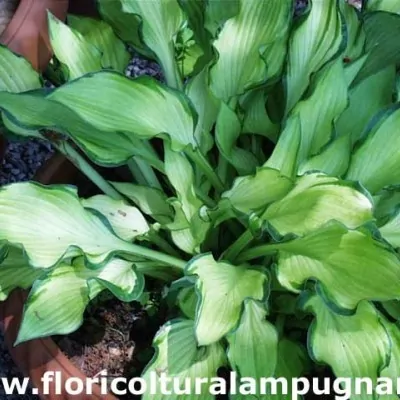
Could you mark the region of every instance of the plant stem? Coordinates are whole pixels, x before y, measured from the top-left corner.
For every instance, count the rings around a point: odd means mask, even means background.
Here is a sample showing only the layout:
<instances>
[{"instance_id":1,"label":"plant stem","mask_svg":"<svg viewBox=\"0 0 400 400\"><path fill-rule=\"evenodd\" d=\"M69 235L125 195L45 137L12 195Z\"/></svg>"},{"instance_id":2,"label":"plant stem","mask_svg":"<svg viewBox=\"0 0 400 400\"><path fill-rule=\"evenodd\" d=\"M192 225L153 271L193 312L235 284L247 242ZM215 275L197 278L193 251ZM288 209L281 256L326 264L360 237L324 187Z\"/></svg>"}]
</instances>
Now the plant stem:
<instances>
[{"instance_id":1,"label":"plant stem","mask_svg":"<svg viewBox=\"0 0 400 400\"><path fill-rule=\"evenodd\" d=\"M161 63L167 84L171 88L183 91L183 84L182 79L180 75L179 69L174 57L172 56L175 50L172 44L169 49L165 51L166 57L164 58L167 63Z\"/></svg>"},{"instance_id":2,"label":"plant stem","mask_svg":"<svg viewBox=\"0 0 400 400\"><path fill-rule=\"evenodd\" d=\"M161 236L156 232L152 232L150 235L150 240L162 250L166 253L173 255L175 257L179 257L179 253Z\"/></svg>"},{"instance_id":3,"label":"plant stem","mask_svg":"<svg viewBox=\"0 0 400 400\"><path fill-rule=\"evenodd\" d=\"M280 244L266 244L268 245L263 245L252 248L244 252L238 256L237 261L238 262L243 262L268 255L276 254L274 253L280 248Z\"/></svg>"},{"instance_id":4,"label":"plant stem","mask_svg":"<svg viewBox=\"0 0 400 400\"><path fill-rule=\"evenodd\" d=\"M223 192L225 188L223 183L212 167L209 163L205 156L201 153L199 149L195 151L188 151L187 154L203 172L209 180L218 191Z\"/></svg>"},{"instance_id":5,"label":"plant stem","mask_svg":"<svg viewBox=\"0 0 400 400\"><path fill-rule=\"evenodd\" d=\"M64 141L58 144L53 143L60 153L64 154L75 166L106 194L114 199L119 200L125 200L123 196L117 191L85 160L83 156L78 153L68 142Z\"/></svg>"},{"instance_id":6,"label":"plant stem","mask_svg":"<svg viewBox=\"0 0 400 400\"><path fill-rule=\"evenodd\" d=\"M145 258L149 260L156 261L182 270L186 267L187 262L173 256L154 250L138 245L130 243L127 243L127 248L123 249L132 254Z\"/></svg>"},{"instance_id":7,"label":"plant stem","mask_svg":"<svg viewBox=\"0 0 400 400\"><path fill-rule=\"evenodd\" d=\"M250 230L247 230L224 252L223 257L225 259L232 262L235 261L236 257L245 249L254 238Z\"/></svg>"},{"instance_id":8,"label":"plant stem","mask_svg":"<svg viewBox=\"0 0 400 400\"><path fill-rule=\"evenodd\" d=\"M276 330L278 334L279 338L282 338L284 333L284 329L286 316L283 314L279 314L277 317L275 325Z\"/></svg>"},{"instance_id":9,"label":"plant stem","mask_svg":"<svg viewBox=\"0 0 400 400\"><path fill-rule=\"evenodd\" d=\"M132 157L128 162L128 167L131 171L135 178L142 179L136 176L137 172L139 172L144 181L144 183L152 187L162 190L162 187L157 177L151 167L143 160L139 157Z\"/></svg>"}]
</instances>

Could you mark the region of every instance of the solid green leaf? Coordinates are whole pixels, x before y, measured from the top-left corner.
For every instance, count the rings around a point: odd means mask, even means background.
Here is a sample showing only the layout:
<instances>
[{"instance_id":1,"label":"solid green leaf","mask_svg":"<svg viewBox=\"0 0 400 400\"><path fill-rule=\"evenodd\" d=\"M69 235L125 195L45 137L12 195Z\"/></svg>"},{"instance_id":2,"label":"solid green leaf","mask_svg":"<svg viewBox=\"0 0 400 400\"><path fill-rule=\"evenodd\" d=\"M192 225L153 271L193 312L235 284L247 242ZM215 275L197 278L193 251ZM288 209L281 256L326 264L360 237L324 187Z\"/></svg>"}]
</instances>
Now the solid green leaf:
<instances>
[{"instance_id":1,"label":"solid green leaf","mask_svg":"<svg viewBox=\"0 0 400 400\"><path fill-rule=\"evenodd\" d=\"M370 126L368 131L362 144L354 151L346 179L358 181L373 194L387 186L400 184L400 158L397 150L400 137L396 132L400 122L400 109L397 104L385 112L380 114L379 118L375 118L374 123Z\"/></svg>"},{"instance_id":2,"label":"solid green leaf","mask_svg":"<svg viewBox=\"0 0 400 400\"><path fill-rule=\"evenodd\" d=\"M255 379L259 382L262 377L274 376L278 360L278 334L274 325L267 321L266 317L268 313L265 306L253 300L249 299L244 302L244 309L239 325L236 330L226 336L229 346L227 354L231 367L242 377L251 377Z\"/></svg>"},{"instance_id":3,"label":"solid green leaf","mask_svg":"<svg viewBox=\"0 0 400 400\"><path fill-rule=\"evenodd\" d=\"M281 66L270 66L276 59L268 57L268 52L279 39L285 37L290 25L292 4L286 1L280 2L276 1L240 0L237 14L225 22L213 45L218 54L217 62L210 71L211 89L217 97L227 103L232 98L241 94L250 87L264 83L268 79L274 78ZM285 51L285 45L283 42L280 49L281 53Z\"/></svg>"},{"instance_id":4,"label":"solid green leaf","mask_svg":"<svg viewBox=\"0 0 400 400\"><path fill-rule=\"evenodd\" d=\"M23 317L16 344L36 338L59 334L68 334L79 328L83 321L83 313L89 302L105 289L109 289L116 297L123 301L133 301L141 295L144 285L143 276L136 273L131 262L118 259L112 259L100 269L95 270L86 268L80 259L72 265L61 264L47 274L35 282L25 305Z\"/></svg>"},{"instance_id":5,"label":"solid green leaf","mask_svg":"<svg viewBox=\"0 0 400 400\"><path fill-rule=\"evenodd\" d=\"M317 281L317 287L333 308L344 313L352 313L359 302L363 300L386 301L400 298L400 283L398 276L400 261L394 252L386 246L372 237L370 233L366 232L348 230L337 222L332 222L300 238L271 246L279 251L276 268L278 280L286 289L295 293L299 293L303 290L305 282L310 279Z\"/></svg>"},{"instance_id":6,"label":"solid green leaf","mask_svg":"<svg viewBox=\"0 0 400 400\"><path fill-rule=\"evenodd\" d=\"M138 16L124 12L122 8L122 0L115 0L111 1L107 0L97 0L98 10L103 20L113 27L116 34L125 42L133 46L136 51L145 56L151 59L154 58L154 54L142 43L140 36L140 26L141 22Z\"/></svg>"},{"instance_id":7,"label":"solid green leaf","mask_svg":"<svg viewBox=\"0 0 400 400\"><path fill-rule=\"evenodd\" d=\"M101 59L102 67L108 69L112 69L122 73L125 71L131 57L124 43L117 37L109 24L105 21L74 15L68 15L68 25L73 29L80 33L84 38L88 42L101 51L102 55Z\"/></svg>"},{"instance_id":8,"label":"solid green leaf","mask_svg":"<svg viewBox=\"0 0 400 400\"><path fill-rule=\"evenodd\" d=\"M382 302L380 304L383 308L390 316L391 317L399 321L400 321L400 301L396 300L388 300L390 301Z\"/></svg>"},{"instance_id":9,"label":"solid green leaf","mask_svg":"<svg viewBox=\"0 0 400 400\"><path fill-rule=\"evenodd\" d=\"M351 378L351 385L354 393L355 378L365 377L376 383L379 373L387 364L391 349L390 339L384 327L374 306L368 302L360 303L355 314L350 316L339 315L330 310L318 296L312 295L304 302L304 309L315 314L315 319L309 330L309 346L313 357L316 362L323 363L330 365L335 375L341 378ZM379 398L375 395L371 394L362 386L362 394L352 394L351 399L373 400Z\"/></svg>"},{"instance_id":10,"label":"solid green leaf","mask_svg":"<svg viewBox=\"0 0 400 400\"><path fill-rule=\"evenodd\" d=\"M212 255L201 255L191 261L187 266L184 274L189 275L197 275L196 290L199 295L199 304L196 311L196 335L199 346L212 344L219 340L238 325L242 312L244 301L248 298L256 300L263 300L267 294L267 287L268 277L264 270L257 270L242 266L234 266L224 262L219 262L215 261Z\"/></svg>"},{"instance_id":11,"label":"solid green leaf","mask_svg":"<svg viewBox=\"0 0 400 400\"><path fill-rule=\"evenodd\" d=\"M334 57L340 51L343 39L342 34L342 23L337 0L328 0L324 1L313 1L310 5L310 11L305 17L296 27L293 31L289 40L286 83L287 89L287 98L286 113L288 113L303 95L309 84L312 74L316 73L320 68Z\"/></svg>"},{"instance_id":12,"label":"solid green leaf","mask_svg":"<svg viewBox=\"0 0 400 400\"><path fill-rule=\"evenodd\" d=\"M330 220L337 220L349 228L354 229L368 222L373 220L373 204L369 198L351 185L351 183L324 175L316 173L306 175L298 179L295 186L286 196L270 205L261 217L274 227L282 236L291 233L302 236L320 227Z\"/></svg>"},{"instance_id":13,"label":"solid green leaf","mask_svg":"<svg viewBox=\"0 0 400 400\"><path fill-rule=\"evenodd\" d=\"M28 289L33 283L37 279L44 273L42 269L30 266L26 257L21 249L9 245L5 257L5 258L0 264L0 301L6 300L9 294L16 288Z\"/></svg>"},{"instance_id":14,"label":"solid green leaf","mask_svg":"<svg viewBox=\"0 0 400 400\"><path fill-rule=\"evenodd\" d=\"M163 374L167 377L174 378L180 382L179 387L171 390L170 394L161 394L159 386L157 389L157 394L152 394L147 391L143 396L143 400L192 400L194 392L197 399L204 400L213 400L214 397L211 385L218 383L217 370L221 367L227 364L224 349L220 343L216 343L209 346L199 347L196 341L194 326L194 322L189 320L174 320L168 322L161 327L154 340L152 345L156 348L156 353L143 373L142 377L149 382L151 378L151 373ZM201 385L200 392L196 392L195 387L196 379L203 379L207 382ZM188 378L187 383L185 383L185 378Z\"/></svg>"},{"instance_id":15,"label":"solid green leaf","mask_svg":"<svg viewBox=\"0 0 400 400\"><path fill-rule=\"evenodd\" d=\"M127 205L124 201L116 200L104 195L98 195L82 200L82 205L87 209L96 211L102 214L109 222L115 234L124 240L131 241L138 237L140 238L149 232L150 228L142 213L135 207Z\"/></svg>"},{"instance_id":16,"label":"solid green leaf","mask_svg":"<svg viewBox=\"0 0 400 400\"><path fill-rule=\"evenodd\" d=\"M4 46L0 46L0 90L16 93L32 90L39 88L42 86L41 80L38 72L34 70L31 64L24 58L14 53L8 48Z\"/></svg>"},{"instance_id":17,"label":"solid green leaf","mask_svg":"<svg viewBox=\"0 0 400 400\"><path fill-rule=\"evenodd\" d=\"M366 35L365 52L368 56L366 62L353 83L355 85L370 76L391 65L397 65L400 61L400 50L396 39L400 31L400 15L388 12L372 12L363 14L363 25Z\"/></svg>"},{"instance_id":18,"label":"solid green leaf","mask_svg":"<svg viewBox=\"0 0 400 400\"><path fill-rule=\"evenodd\" d=\"M367 12L378 11L383 11L395 13L400 13L400 5L398 1L396 0L366 0L365 3L365 9Z\"/></svg>"},{"instance_id":19,"label":"solid green leaf","mask_svg":"<svg viewBox=\"0 0 400 400\"><path fill-rule=\"evenodd\" d=\"M177 0L154 0L150 1L134 0L121 0L123 11L129 13L139 16L141 20L141 34L143 41L154 53L163 69L167 82L171 83L176 88L180 87L180 77L176 66L175 59L174 39L180 28L184 20L183 12L179 5Z\"/></svg>"},{"instance_id":20,"label":"solid green leaf","mask_svg":"<svg viewBox=\"0 0 400 400\"><path fill-rule=\"evenodd\" d=\"M125 182L111 182L112 185L121 193L137 205L140 210L145 214L150 216L162 224L166 224L173 221L173 208L167 203L168 198L163 192L157 189L150 187L133 184Z\"/></svg>"},{"instance_id":21,"label":"solid green leaf","mask_svg":"<svg viewBox=\"0 0 400 400\"><path fill-rule=\"evenodd\" d=\"M57 59L67 68L64 74L68 80L72 80L78 78L87 73L98 71L102 69L102 52L88 40L78 31L71 28L58 19L49 12L48 15L49 33L51 46Z\"/></svg>"},{"instance_id":22,"label":"solid green leaf","mask_svg":"<svg viewBox=\"0 0 400 400\"><path fill-rule=\"evenodd\" d=\"M229 2L214 1L208 2L205 11L205 22L204 26L212 35L214 37L218 36L218 33L225 23L228 20L234 17L239 13L241 4L239 0L233 0Z\"/></svg>"},{"instance_id":23,"label":"solid green leaf","mask_svg":"<svg viewBox=\"0 0 400 400\"><path fill-rule=\"evenodd\" d=\"M0 240L23 246L31 266L42 268L49 268L56 264L59 260L80 255L84 252L87 259L91 264L101 264L117 251L129 251L133 249L130 244L115 236L109 228L99 218L84 208L79 199L75 188L67 186L51 186L47 187L34 183L17 183L2 187L0 191L0 206L3 211L0 216Z\"/></svg>"}]
</instances>

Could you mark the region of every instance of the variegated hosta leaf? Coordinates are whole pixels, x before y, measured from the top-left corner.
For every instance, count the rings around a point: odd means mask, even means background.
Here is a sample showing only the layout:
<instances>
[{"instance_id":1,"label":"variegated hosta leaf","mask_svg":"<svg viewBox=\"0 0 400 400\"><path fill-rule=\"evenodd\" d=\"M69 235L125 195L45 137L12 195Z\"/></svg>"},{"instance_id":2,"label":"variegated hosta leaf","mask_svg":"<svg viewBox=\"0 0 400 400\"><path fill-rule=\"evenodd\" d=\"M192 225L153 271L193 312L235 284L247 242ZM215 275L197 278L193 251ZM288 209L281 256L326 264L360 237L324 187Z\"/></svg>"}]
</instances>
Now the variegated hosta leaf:
<instances>
[{"instance_id":1,"label":"variegated hosta leaf","mask_svg":"<svg viewBox=\"0 0 400 400\"><path fill-rule=\"evenodd\" d=\"M16 93L37 89L42 86L41 80L38 72L34 70L31 64L24 58L12 52L11 50L4 46L0 46L0 90Z\"/></svg>"},{"instance_id":2,"label":"variegated hosta leaf","mask_svg":"<svg viewBox=\"0 0 400 400\"><path fill-rule=\"evenodd\" d=\"M349 228L354 229L373 219L373 204L367 196L351 186L351 183L334 178L319 174L308 174L298 179L295 186L286 196L270 205L261 217L270 223L279 234L284 235L291 233L298 235L303 235L317 229L330 220L337 220Z\"/></svg>"},{"instance_id":3,"label":"variegated hosta leaf","mask_svg":"<svg viewBox=\"0 0 400 400\"><path fill-rule=\"evenodd\" d=\"M311 171L318 171L328 175L342 177L346 172L350 163L351 153L351 138L345 135L335 139L325 147L317 154L302 162L299 167L298 172L299 175L303 175Z\"/></svg>"},{"instance_id":4,"label":"variegated hosta leaf","mask_svg":"<svg viewBox=\"0 0 400 400\"><path fill-rule=\"evenodd\" d=\"M334 63L327 65L315 78L311 86L311 95L296 105L291 114L298 114L300 119L302 138L300 145L297 163L301 163L305 159L320 152L323 146L327 144L333 136L333 123L346 108L348 101L347 84L341 59L337 59Z\"/></svg>"},{"instance_id":5,"label":"variegated hosta leaf","mask_svg":"<svg viewBox=\"0 0 400 400\"><path fill-rule=\"evenodd\" d=\"M185 272L188 276L197 274L196 289L199 295L199 304L196 311L196 326L195 328L197 340L200 346L207 345L217 342L225 335L232 330L238 325L242 312L245 299L250 298L257 300L264 300L267 294L267 287L268 277L265 271L252 269L244 266L234 266L227 263L215 261L212 255L203 255L193 259L187 267Z\"/></svg>"},{"instance_id":6,"label":"variegated hosta leaf","mask_svg":"<svg viewBox=\"0 0 400 400\"><path fill-rule=\"evenodd\" d=\"M277 265L277 276L280 283L290 291L300 293L307 279L316 279L319 290L330 303L337 308L350 311L355 309L358 303L363 300L371 300L384 301L400 298L400 280L399 276L400 262L395 253L380 242L376 241L369 232L349 231L337 222L332 222L300 238L272 246L279 250Z\"/></svg>"},{"instance_id":7,"label":"variegated hosta leaf","mask_svg":"<svg viewBox=\"0 0 400 400\"><path fill-rule=\"evenodd\" d=\"M112 69L122 73L125 71L131 57L124 44L115 34L109 24L102 20L72 15L68 15L68 25L82 35L85 40L100 50L102 54L101 61L102 67L108 69Z\"/></svg>"},{"instance_id":8,"label":"variegated hosta leaf","mask_svg":"<svg viewBox=\"0 0 400 400\"><path fill-rule=\"evenodd\" d=\"M277 356L277 365L274 374L269 375L265 373L262 377L268 379L270 376L274 377L260 389L262 394L257 396L257 400L288 400L288 398L295 400L301 400L302 396L294 392L292 384L293 384L293 378L301 378L307 370L309 362L308 361L306 351L301 345L286 338L282 338L278 343ZM230 395L230 400L248 400L251 395L241 394Z\"/></svg>"},{"instance_id":9,"label":"variegated hosta leaf","mask_svg":"<svg viewBox=\"0 0 400 400\"><path fill-rule=\"evenodd\" d=\"M24 136L38 136L42 138L37 129L51 129L68 135L80 146L91 159L102 165L119 165L125 162L133 156L139 156L145 160L151 165L157 165L158 159L154 160L154 155L137 135L114 131L104 131L95 128L73 111L61 104L51 101L45 97L45 92L14 95L6 92L0 92L0 107L3 111L3 121L11 131ZM111 146L113 151L109 152ZM58 145L63 146L62 142Z\"/></svg>"},{"instance_id":10,"label":"variegated hosta leaf","mask_svg":"<svg viewBox=\"0 0 400 400\"><path fill-rule=\"evenodd\" d=\"M102 268L95 270L86 268L82 259L78 259L73 265L61 264L51 271L44 277L35 282L25 305L24 313L16 344L32 339L57 334L68 334L79 328L83 321L83 313L90 300L94 299L104 289L110 290L112 294L122 301L133 301L141 295L144 285L144 277L136 272L132 263L121 259L114 259L105 264Z\"/></svg>"},{"instance_id":11,"label":"variegated hosta leaf","mask_svg":"<svg viewBox=\"0 0 400 400\"><path fill-rule=\"evenodd\" d=\"M195 108L198 115L198 121L195 133L195 137L203 153L206 154L213 146L213 137L209 134L216 121L219 109L219 102L213 95L208 85L208 68L206 67L189 81L185 87L185 93L191 101ZM197 0L193 0L197 3Z\"/></svg>"},{"instance_id":12,"label":"variegated hosta leaf","mask_svg":"<svg viewBox=\"0 0 400 400\"><path fill-rule=\"evenodd\" d=\"M188 287L182 288L177 297L177 302L179 307L186 317L194 321L196 316L196 311L198 300L197 294L193 285Z\"/></svg>"},{"instance_id":13,"label":"variegated hosta leaf","mask_svg":"<svg viewBox=\"0 0 400 400\"><path fill-rule=\"evenodd\" d=\"M102 19L110 25L111 25L116 34L125 42L134 47L134 49L143 55L151 59L154 58L154 54L142 43L139 32L141 23L140 18L136 15L124 12L122 8L122 0L115 0L111 1L107 0L97 0L97 7Z\"/></svg>"},{"instance_id":14,"label":"variegated hosta leaf","mask_svg":"<svg viewBox=\"0 0 400 400\"><path fill-rule=\"evenodd\" d=\"M218 53L218 60L211 70L211 88L215 95L226 103L233 97L240 95L249 87L263 83L268 79L274 78L280 70L283 61L282 57L270 57L268 53L280 39L285 38L290 25L292 4L287 1L240 0L239 11L235 16L227 20L213 45ZM286 51L286 43L282 40L279 47L278 56ZM280 64L273 64L280 58ZM274 54L277 50L275 47Z\"/></svg>"},{"instance_id":15,"label":"variegated hosta leaf","mask_svg":"<svg viewBox=\"0 0 400 400\"><path fill-rule=\"evenodd\" d=\"M341 378L352 378L352 399L363 400L376 400L376 396L367 392L364 385L361 394L356 394L354 388L355 378L365 377L371 379L372 382L376 382L380 372L387 364L391 349L390 339L384 327L374 306L368 302L360 303L355 314L350 316L339 315L330 310L318 296L312 295L304 302L304 308L315 315L315 319L309 330L309 342L314 361L329 364L335 375Z\"/></svg>"},{"instance_id":16,"label":"variegated hosta leaf","mask_svg":"<svg viewBox=\"0 0 400 400\"><path fill-rule=\"evenodd\" d=\"M346 110L340 116L335 125L336 133L340 136L350 137L352 145L360 139L367 125L377 113L392 104L393 87L395 75L395 67L392 65L369 77L364 80L349 92L349 104ZM362 101L363 107L359 107Z\"/></svg>"},{"instance_id":17,"label":"variegated hosta leaf","mask_svg":"<svg viewBox=\"0 0 400 400\"><path fill-rule=\"evenodd\" d=\"M54 266L60 259L81 255L83 251L90 264L97 265L102 264L114 253L120 251L135 252L136 246L122 240L113 234L100 218L85 209L80 202L75 188L67 186L53 186L47 187L32 183L17 183L3 187L0 191L0 206L3 211L0 215L0 241L6 241L23 247L31 265L37 268L48 268Z\"/></svg>"},{"instance_id":18,"label":"variegated hosta leaf","mask_svg":"<svg viewBox=\"0 0 400 400\"><path fill-rule=\"evenodd\" d=\"M363 143L354 151L346 179L358 181L364 186L373 194L377 193L386 186L395 185L400 184L400 155L397 149L400 144L400 135L396 134L400 121L400 109L399 105L395 105L381 116L369 130Z\"/></svg>"},{"instance_id":19,"label":"variegated hosta leaf","mask_svg":"<svg viewBox=\"0 0 400 400\"><path fill-rule=\"evenodd\" d=\"M137 237L142 237L149 232L150 228L147 222L140 211L135 207L127 205L124 201L116 200L104 195L98 195L87 199L83 199L81 202L86 209L94 210L102 214L109 222L115 234L124 240L131 241Z\"/></svg>"},{"instance_id":20,"label":"variegated hosta leaf","mask_svg":"<svg viewBox=\"0 0 400 400\"><path fill-rule=\"evenodd\" d=\"M28 260L21 249L9 245L4 257L6 257L0 264L0 301L6 300L9 294L13 290L16 288L28 289L33 283L37 279L44 274L44 269L34 268L28 264Z\"/></svg>"},{"instance_id":21,"label":"variegated hosta leaf","mask_svg":"<svg viewBox=\"0 0 400 400\"><path fill-rule=\"evenodd\" d=\"M177 199L171 204L174 206L176 213L173 223L168 226L175 244L182 250L190 254L194 254L200 251L199 246L203 241L209 225L207 222L202 222L199 217L196 220L196 215L203 204L197 197L195 191L195 178L193 168L189 161L183 153L174 152L167 146L165 146L165 170L169 180L177 195ZM203 225L203 227L193 225L194 219L199 224ZM182 235L186 236L185 240Z\"/></svg>"},{"instance_id":22,"label":"variegated hosta leaf","mask_svg":"<svg viewBox=\"0 0 400 400\"><path fill-rule=\"evenodd\" d=\"M280 170L281 174L290 178L294 178L297 176L297 172L299 160L299 152L303 134L302 132L300 119L299 115L295 114L288 118L285 126L282 132L271 156L262 166Z\"/></svg>"},{"instance_id":23,"label":"variegated hosta leaf","mask_svg":"<svg viewBox=\"0 0 400 400\"><path fill-rule=\"evenodd\" d=\"M51 45L55 55L66 69L64 73L66 79L73 80L87 73L98 71L102 69L102 52L88 40L78 31L69 27L50 13L48 13L49 32Z\"/></svg>"},{"instance_id":24,"label":"variegated hosta leaf","mask_svg":"<svg viewBox=\"0 0 400 400\"><path fill-rule=\"evenodd\" d=\"M168 198L163 192L155 188L123 182L111 182L114 187L121 193L137 205L140 210L145 214L150 216L163 225L172 222L173 218L173 209L168 203Z\"/></svg>"},{"instance_id":25,"label":"variegated hosta leaf","mask_svg":"<svg viewBox=\"0 0 400 400\"><path fill-rule=\"evenodd\" d=\"M386 331L389 336L391 342L390 363L380 372L380 377L385 378L391 379L394 387L396 387L397 380L400 375L400 328L399 323L391 323L382 318L383 325ZM386 393L378 393L379 394L383 395ZM382 396L381 398L387 398Z\"/></svg>"},{"instance_id":26,"label":"variegated hosta leaf","mask_svg":"<svg viewBox=\"0 0 400 400\"><path fill-rule=\"evenodd\" d=\"M344 51L344 57L348 59L350 62L356 59L361 56L364 50L365 40L366 39L365 34L361 20L359 17L358 12L354 6L350 4L347 0L343 1L342 0L338 2L342 13L346 27L347 35L347 45Z\"/></svg>"},{"instance_id":27,"label":"variegated hosta leaf","mask_svg":"<svg viewBox=\"0 0 400 400\"><path fill-rule=\"evenodd\" d=\"M153 155L139 141L165 135L171 139L173 150L179 150L189 145L196 147L197 143L194 137L195 114L184 95L171 90L148 77L132 80L112 71L102 71L92 75L83 77L59 88L45 96L45 92L38 94L26 94L16 96L10 93L0 92L0 108L14 121L23 128L36 129L56 129L67 133L85 148L86 152L103 161L98 162L112 164L120 164L134 155L138 155L146 160ZM115 149L116 155L109 151L111 147Z\"/></svg>"},{"instance_id":28,"label":"variegated hosta leaf","mask_svg":"<svg viewBox=\"0 0 400 400\"><path fill-rule=\"evenodd\" d=\"M231 207L243 213L258 212L263 211L267 205L282 198L292 189L294 184L292 180L284 176L277 170L266 167L258 168L254 175L250 176L245 176L236 178L231 189L223 193L220 205L228 201Z\"/></svg>"},{"instance_id":29,"label":"variegated hosta leaf","mask_svg":"<svg viewBox=\"0 0 400 400\"><path fill-rule=\"evenodd\" d=\"M244 113L244 117L242 131L244 133L250 133L262 135L270 139L271 141L276 142L279 132L279 128L278 124L274 124L271 120L266 108L267 97L264 89L249 91L240 99L240 105Z\"/></svg>"},{"instance_id":30,"label":"variegated hosta leaf","mask_svg":"<svg viewBox=\"0 0 400 400\"><path fill-rule=\"evenodd\" d=\"M343 40L342 33L342 23L337 0L318 1L314 0L310 5L311 9L309 13L293 32L289 40L289 44L287 68L287 99L286 112L288 113L303 95L308 86L311 75L319 70L322 66L333 58L339 51Z\"/></svg>"},{"instance_id":31,"label":"variegated hosta leaf","mask_svg":"<svg viewBox=\"0 0 400 400\"><path fill-rule=\"evenodd\" d=\"M239 175L244 175L253 173L258 164L256 157L249 151L236 146L236 142L240 135L242 130L242 124L235 112L228 105L221 101L219 112L217 119L215 132L217 145L221 155L238 171Z\"/></svg>"},{"instance_id":32,"label":"variegated hosta leaf","mask_svg":"<svg viewBox=\"0 0 400 400\"><path fill-rule=\"evenodd\" d=\"M232 368L242 377L253 377L258 383L262 377L274 376L278 359L278 334L274 325L266 320L267 312L265 305L250 299L244 302L244 309L239 325L236 330L228 334L226 338L229 344L229 348L227 354Z\"/></svg>"},{"instance_id":33,"label":"variegated hosta leaf","mask_svg":"<svg viewBox=\"0 0 400 400\"><path fill-rule=\"evenodd\" d=\"M379 230L383 238L390 243L393 247L398 248L400 247L400 213L396 211L396 214L384 225L379 228ZM398 209L398 204L397 207Z\"/></svg>"},{"instance_id":34,"label":"variegated hosta leaf","mask_svg":"<svg viewBox=\"0 0 400 400\"><path fill-rule=\"evenodd\" d=\"M376 223L378 227L380 227L386 224L396 214L400 204L400 191L395 189L393 190L383 190L373 197L374 203L374 215L377 221Z\"/></svg>"},{"instance_id":35,"label":"variegated hosta leaf","mask_svg":"<svg viewBox=\"0 0 400 400\"><path fill-rule=\"evenodd\" d=\"M176 88L180 87L180 82L181 78L177 69L175 61L174 46L174 40L184 20L184 16L177 0L153 0L149 1L135 0L121 0L123 11L129 13L137 15L141 18L141 33L144 43L154 52L162 67L168 83Z\"/></svg>"},{"instance_id":36,"label":"variegated hosta leaf","mask_svg":"<svg viewBox=\"0 0 400 400\"><path fill-rule=\"evenodd\" d=\"M189 400L193 399L193 393L199 400L214 400L211 386L213 380L218 382L217 374L217 370L221 367L227 364L224 350L221 344L217 343L204 347L199 348L196 340L194 322L189 320L174 320L168 322L160 329L155 338L153 344L156 349L156 353L143 373L143 378L149 382L154 380L150 374L164 375L170 378L174 378L180 382L179 386L175 384L174 390L171 390L171 394L162 394L158 386L156 394L152 394L148 390L143 396L143 400ZM201 393L195 392L195 384L197 380L203 378L208 382L201 385ZM188 378L186 382L184 378Z\"/></svg>"},{"instance_id":37,"label":"variegated hosta leaf","mask_svg":"<svg viewBox=\"0 0 400 400\"><path fill-rule=\"evenodd\" d=\"M197 144L194 138L194 131L195 119L194 112L185 96L162 85L151 78L145 77L133 80L112 72L104 71L78 80L62 87L50 94L48 98L69 108L95 128L110 134L117 131L126 133L138 138L147 139L165 134L170 138L173 150L180 150L189 145L195 147ZM93 104L93 99L97 100Z\"/></svg>"}]
</instances>

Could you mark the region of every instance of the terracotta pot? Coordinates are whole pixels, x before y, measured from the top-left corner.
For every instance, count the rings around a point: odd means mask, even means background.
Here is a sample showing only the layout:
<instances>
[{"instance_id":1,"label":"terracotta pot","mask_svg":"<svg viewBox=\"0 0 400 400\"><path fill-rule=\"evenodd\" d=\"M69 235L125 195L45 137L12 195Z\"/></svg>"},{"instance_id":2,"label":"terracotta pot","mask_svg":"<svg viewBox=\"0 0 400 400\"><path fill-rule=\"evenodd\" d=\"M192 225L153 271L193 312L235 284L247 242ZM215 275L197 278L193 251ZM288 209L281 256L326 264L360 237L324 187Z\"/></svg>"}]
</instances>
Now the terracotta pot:
<instances>
[{"instance_id":1,"label":"terracotta pot","mask_svg":"<svg viewBox=\"0 0 400 400\"><path fill-rule=\"evenodd\" d=\"M23 56L30 61L34 68L41 71L45 69L52 55L52 51L50 45L48 36L47 9L51 12L58 18L62 20L66 18L69 0L20 0L20 3L12 19L0 37L0 43L4 44L17 53Z\"/></svg>"},{"instance_id":2,"label":"terracotta pot","mask_svg":"<svg viewBox=\"0 0 400 400\"><path fill-rule=\"evenodd\" d=\"M24 303L28 292L20 290L14 290L5 302L0 302L0 324L4 332L5 342L16 365L24 375L29 377L33 388L37 388L41 398L48 400L68 400L72 399L87 400L93 399L118 400L112 394L102 395L99 385L91 385L93 394L87 395L81 394L73 396L66 393L58 395L55 383L51 383L49 389L52 394L44 395L42 378L46 371L59 372L61 377L61 388L65 387L66 380L72 377L86 382L86 378L82 372L74 366L58 347L51 338L36 339L21 344L15 347L13 345L16 339L22 316ZM38 173L35 180L43 184L63 184L75 182L79 174L76 168L60 154L55 154Z\"/></svg>"}]
</instances>

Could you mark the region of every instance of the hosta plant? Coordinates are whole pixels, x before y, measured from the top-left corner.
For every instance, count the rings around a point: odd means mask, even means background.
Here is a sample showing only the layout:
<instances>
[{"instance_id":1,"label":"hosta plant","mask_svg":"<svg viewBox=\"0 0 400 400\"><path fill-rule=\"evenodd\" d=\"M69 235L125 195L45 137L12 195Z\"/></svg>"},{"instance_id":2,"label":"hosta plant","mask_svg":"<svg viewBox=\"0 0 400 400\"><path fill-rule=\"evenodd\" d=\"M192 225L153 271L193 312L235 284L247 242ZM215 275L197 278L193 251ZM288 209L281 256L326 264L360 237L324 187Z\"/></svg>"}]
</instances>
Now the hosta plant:
<instances>
[{"instance_id":1,"label":"hosta plant","mask_svg":"<svg viewBox=\"0 0 400 400\"><path fill-rule=\"evenodd\" d=\"M25 60L2 47L0 106L4 133L47 139L78 166L105 194L80 199L76 188L68 185L44 186L31 182L9 184L0 190L0 234L3 261L0 267L0 297L4 300L15 287L30 288L17 343L44 336L73 333L81 324L86 306L106 289L123 302L141 299L147 276L165 282L164 297L179 311L154 337L155 355L142 374L147 379L152 371L163 371L172 377L212 378L223 367L247 378L316 376L322 364L330 367L336 377L368 377L378 383L384 378L397 378L400 361L400 258L400 190L400 79L396 69L400 62L400 6L389 0L369 0L360 12L343 0L311 1L304 13L294 19L292 2L276 0L98 0L101 21L71 16L65 24L49 15L51 42L55 56L47 73L55 88L44 87L42 79ZM163 70L162 82L149 77L129 78L123 74L130 58L129 49L157 62ZM87 160L104 167L126 166L131 172L131 181L117 182L105 180ZM214 399L211 383L203 385L202 399ZM383 388L373 395L364 391L353 399L379 399ZM165 398L193 398L188 393ZM260 393L259 400L277 397Z\"/></svg>"}]
</instances>

